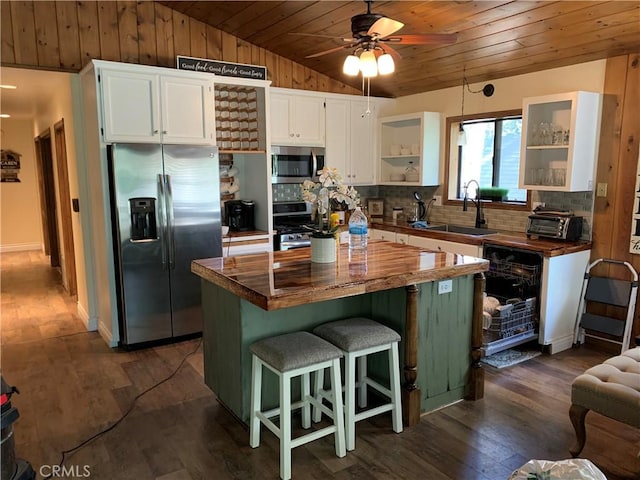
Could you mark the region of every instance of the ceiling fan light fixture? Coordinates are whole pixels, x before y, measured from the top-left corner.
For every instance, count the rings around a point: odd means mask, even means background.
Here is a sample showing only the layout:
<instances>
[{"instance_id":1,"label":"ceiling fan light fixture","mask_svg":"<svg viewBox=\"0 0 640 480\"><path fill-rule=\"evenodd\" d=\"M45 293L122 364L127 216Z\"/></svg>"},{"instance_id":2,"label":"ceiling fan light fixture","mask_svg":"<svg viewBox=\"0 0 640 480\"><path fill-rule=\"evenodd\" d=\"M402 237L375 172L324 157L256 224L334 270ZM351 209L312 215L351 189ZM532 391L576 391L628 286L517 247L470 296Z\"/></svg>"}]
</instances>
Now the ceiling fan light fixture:
<instances>
[{"instance_id":1,"label":"ceiling fan light fixture","mask_svg":"<svg viewBox=\"0 0 640 480\"><path fill-rule=\"evenodd\" d=\"M362 73L363 77L374 77L378 75L378 70L376 58L374 53L370 50L365 50L360 56L360 70Z\"/></svg>"},{"instance_id":2,"label":"ceiling fan light fixture","mask_svg":"<svg viewBox=\"0 0 640 480\"><path fill-rule=\"evenodd\" d=\"M386 53L379 56L377 62L378 70L381 75L392 74L395 70L395 65L393 59L391 55Z\"/></svg>"},{"instance_id":3,"label":"ceiling fan light fixture","mask_svg":"<svg viewBox=\"0 0 640 480\"><path fill-rule=\"evenodd\" d=\"M355 76L359 74L360 68L360 60L357 56L353 55L348 55L345 59L343 66L343 73L350 76Z\"/></svg>"}]
</instances>

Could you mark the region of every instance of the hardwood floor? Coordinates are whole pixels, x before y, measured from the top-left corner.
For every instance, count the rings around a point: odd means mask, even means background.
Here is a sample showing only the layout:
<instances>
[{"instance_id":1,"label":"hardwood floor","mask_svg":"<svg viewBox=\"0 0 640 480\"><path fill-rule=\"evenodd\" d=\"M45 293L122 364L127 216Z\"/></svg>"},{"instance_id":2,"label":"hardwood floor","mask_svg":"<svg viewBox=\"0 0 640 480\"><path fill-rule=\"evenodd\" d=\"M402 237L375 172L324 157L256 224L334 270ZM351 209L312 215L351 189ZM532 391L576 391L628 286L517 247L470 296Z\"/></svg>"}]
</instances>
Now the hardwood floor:
<instances>
[{"instance_id":1,"label":"hardwood floor","mask_svg":"<svg viewBox=\"0 0 640 480\"><path fill-rule=\"evenodd\" d=\"M92 479L152 479L169 480L278 478L278 447L275 437L263 428L262 445L253 451L248 445L248 431L218 404L215 397L203 382L202 350L199 339L132 352L112 351L95 332L87 332L75 314L75 303L64 295L44 256L33 252L3 254L1 259L2 327L2 374L7 382L20 388L21 393L11 399L21 416L14 426L17 456L30 461L36 471L59 462L61 451L69 449L114 423L129 407L134 396L170 375L187 355L197 349L175 376L141 398L123 422L66 458L64 465L83 473L86 465ZM556 460L570 458L568 449L575 437L568 416L571 380L583 370L605 359L609 355L583 348L549 356L544 354L523 364L500 370L487 370L484 400L473 402L461 402L422 417L420 424L399 434L392 433L390 414L357 423L356 450L341 459L335 457L331 436L293 450L293 477L300 479L361 479L506 480L513 470L532 459ZM587 442L582 456L594 462L611 479L640 479L640 431L590 412L587 418Z\"/></svg>"}]
</instances>

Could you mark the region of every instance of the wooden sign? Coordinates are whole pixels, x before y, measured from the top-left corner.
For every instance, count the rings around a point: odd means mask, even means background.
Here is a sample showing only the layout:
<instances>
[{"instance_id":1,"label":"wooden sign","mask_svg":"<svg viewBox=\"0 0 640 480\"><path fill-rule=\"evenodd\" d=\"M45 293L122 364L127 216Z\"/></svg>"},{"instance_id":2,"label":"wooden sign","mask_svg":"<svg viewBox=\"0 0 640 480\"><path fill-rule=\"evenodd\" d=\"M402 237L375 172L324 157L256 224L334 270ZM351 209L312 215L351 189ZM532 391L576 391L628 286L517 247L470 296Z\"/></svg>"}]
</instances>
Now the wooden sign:
<instances>
[{"instance_id":1,"label":"wooden sign","mask_svg":"<svg viewBox=\"0 0 640 480\"><path fill-rule=\"evenodd\" d=\"M15 152L10 150L1 150L0 169L0 181L3 182L14 182L12 183L20 182L18 176L20 169L20 160L21 154Z\"/></svg>"},{"instance_id":2,"label":"wooden sign","mask_svg":"<svg viewBox=\"0 0 640 480\"><path fill-rule=\"evenodd\" d=\"M201 72L210 73L221 76L244 78L260 80L266 80L266 67L245 64L225 62L184 56L177 56L177 68L181 70L197 71Z\"/></svg>"},{"instance_id":3,"label":"wooden sign","mask_svg":"<svg viewBox=\"0 0 640 480\"><path fill-rule=\"evenodd\" d=\"M639 157L637 165L636 183L634 205L632 215L632 221L629 252L633 254L640 254L640 155Z\"/></svg>"}]
</instances>

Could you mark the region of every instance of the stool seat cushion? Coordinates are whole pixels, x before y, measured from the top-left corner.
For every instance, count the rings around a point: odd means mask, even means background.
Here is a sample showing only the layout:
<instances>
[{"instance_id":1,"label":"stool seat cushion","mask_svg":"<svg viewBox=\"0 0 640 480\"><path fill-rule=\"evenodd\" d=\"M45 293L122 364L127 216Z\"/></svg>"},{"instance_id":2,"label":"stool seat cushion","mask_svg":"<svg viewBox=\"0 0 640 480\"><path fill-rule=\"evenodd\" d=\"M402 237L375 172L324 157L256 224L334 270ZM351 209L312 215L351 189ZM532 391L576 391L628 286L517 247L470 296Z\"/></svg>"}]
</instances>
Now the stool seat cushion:
<instances>
[{"instance_id":1,"label":"stool seat cushion","mask_svg":"<svg viewBox=\"0 0 640 480\"><path fill-rule=\"evenodd\" d=\"M589 369L575 379L572 385L571 403L584 407L633 426L640 428L640 347L636 347Z\"/></svg>"},{"instance_id":2,"label":"stool seat cushion","mask_svg":"<svg viewBox=\"0 0 640 480\"><path fill-rule=\"evenodd\" d=\"M342 351L330 343L308 332L296 332L259 340L250 346L250 351L265 362L281 372L285 372L342 357Z\"/></svg>"},{"instance_id":3,"label":"stool seat cushion","mask_svg":"<svg viewBox=\"0 0 640 480\"><path fill-rule=\"evenodd\" d=\"M386 344L400 341L400 335L392 329L370 319L361 317L347 319L331 322L316 327L313 332L317 335L332 343L344 351L351 352Z\"/></svg>"}]
</instances>

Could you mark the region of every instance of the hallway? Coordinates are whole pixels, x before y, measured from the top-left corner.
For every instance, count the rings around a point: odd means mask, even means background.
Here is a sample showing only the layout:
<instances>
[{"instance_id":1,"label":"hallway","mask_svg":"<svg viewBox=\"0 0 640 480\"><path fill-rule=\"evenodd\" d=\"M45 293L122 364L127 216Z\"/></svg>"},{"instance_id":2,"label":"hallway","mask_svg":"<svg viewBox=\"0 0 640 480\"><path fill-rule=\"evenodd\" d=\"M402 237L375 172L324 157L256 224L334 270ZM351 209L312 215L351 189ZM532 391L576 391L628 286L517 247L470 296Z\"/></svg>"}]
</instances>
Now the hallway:
<instances>
[{"instance_id":1,"label":"hallway","mask_svg":"<svg viewBox=\"0 0 640 480\"><path fill-rule=\"evenodd\" d=\"M21 416L14 425L17 456L29 461L41 478L61 461L61 453L111 426L130 409L130 414L112 430L65 457L64 467L90 471L90 478L104 480L177 480L274 479L278 477L278 445L274 436L263 428L261 448L251 449L248 444L248 431L217 402L214 394L203 383L203 351L198 339L130 352L111 350L96 332L87 332L75 313L75 302L64 294L48 264L47 258L39 252L4 253L1 258L2 326L2 375L22 392L11 399ZM551 356L543 355L505 370L486 370L485 400L458 403L422 417L419 425L394 435L388 414L358 423L356 450L341 459L335 457L332 440L328 437L293 450L293 474L296 479L352 478L454 480L506 480L512 471L533 458L555 460L566 458L574 436L568 417L569 385L578 372L605 359L607 355L583 348ZM591 413L587 420L588 437L583 455L598 465L610 480L637 479L640 475L640 431ZM140 398L131 410L133 399L171 375L177 374Z\"/></svg>"}]
</instances>

